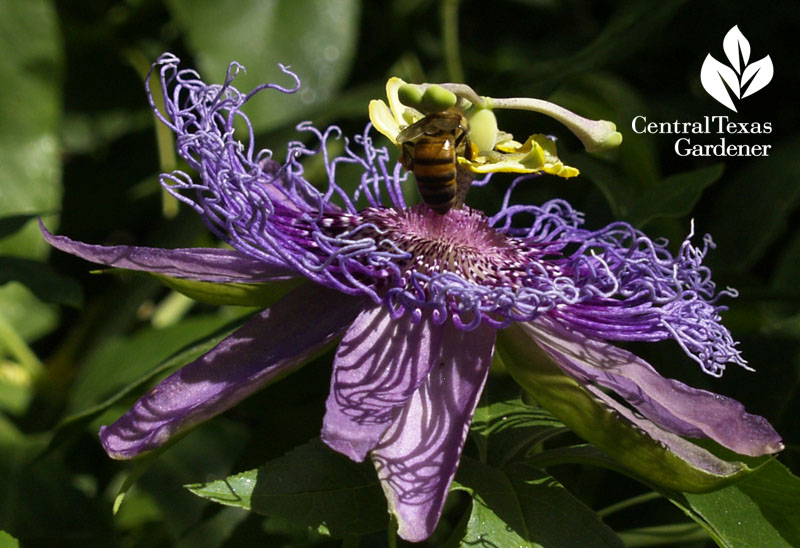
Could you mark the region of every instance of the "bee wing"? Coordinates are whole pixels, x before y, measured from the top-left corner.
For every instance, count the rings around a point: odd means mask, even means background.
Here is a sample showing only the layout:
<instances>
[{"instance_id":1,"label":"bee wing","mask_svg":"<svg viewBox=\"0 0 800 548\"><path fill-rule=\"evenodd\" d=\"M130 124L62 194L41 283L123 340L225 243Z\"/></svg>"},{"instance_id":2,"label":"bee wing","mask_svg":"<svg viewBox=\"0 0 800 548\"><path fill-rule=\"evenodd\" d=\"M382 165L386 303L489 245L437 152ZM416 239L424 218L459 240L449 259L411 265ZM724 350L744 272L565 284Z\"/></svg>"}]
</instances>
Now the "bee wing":
<instances>
[{"instance_id":1,"label":"bee wing","mask_svg":"<svg viewBox=\"0 0 800 548\"><path fill-rule=\"evenodd\" d=\"M402 143L414 140L425 133L428 122L426 118L422 118L416 122L406 127L397 135L396 140L398 143Z\"/></svg>"}]
</instances>

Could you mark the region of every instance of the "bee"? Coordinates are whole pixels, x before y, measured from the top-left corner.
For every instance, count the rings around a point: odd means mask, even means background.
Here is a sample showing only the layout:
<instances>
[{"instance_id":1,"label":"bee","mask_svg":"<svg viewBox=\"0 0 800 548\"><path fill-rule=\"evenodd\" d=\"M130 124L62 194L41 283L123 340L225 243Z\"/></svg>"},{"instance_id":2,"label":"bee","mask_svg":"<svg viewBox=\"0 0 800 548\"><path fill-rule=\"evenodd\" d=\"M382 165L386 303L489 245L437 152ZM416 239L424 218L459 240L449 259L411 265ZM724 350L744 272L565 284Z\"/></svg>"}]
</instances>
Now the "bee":
<instances>
[{"instance_id":1,"label":"bee","mask_svg":"<svg viewBox=\"0 0 800 548\"><path fill-rule=\"evenodd\" d=\"M461 155L472 160L472 152L467 121L461 112L452 108L442 112L432 113L402 130L397 137L403 151L401 162L406 169L413 172L422 201L435 212L443 215L452 208L461 206L470 181L466 181L466 189L459 189L457 162L457 156L462 149Z\"/></svg>"}]
</instances>

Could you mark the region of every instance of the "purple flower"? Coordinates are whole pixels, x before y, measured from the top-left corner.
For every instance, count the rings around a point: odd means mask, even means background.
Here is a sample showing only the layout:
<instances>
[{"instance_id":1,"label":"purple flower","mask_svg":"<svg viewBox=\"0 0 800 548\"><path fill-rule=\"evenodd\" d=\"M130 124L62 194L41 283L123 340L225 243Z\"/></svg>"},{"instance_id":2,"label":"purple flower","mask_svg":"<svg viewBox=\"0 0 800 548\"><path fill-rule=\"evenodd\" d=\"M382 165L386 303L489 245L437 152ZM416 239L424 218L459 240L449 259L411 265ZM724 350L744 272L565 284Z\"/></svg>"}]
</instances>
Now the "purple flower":
<instances>
[{"instance_id":1,"label":"purple flower","mask_svg":"<svg viewBox=\"0 0 800 548\"><path fill-rule=\"evenodd\" d=\"M274 162L269 151L255 149L250 125L240 108L261 89L294 91L270 84L243 95L231 85L240 67L232 63L224 85L207 85L192 70L178 70L178 59L166 53L155 65L166 96L165 115L152 106L163 122L176 133L178 154L200 175L196 181L182 171L161 175L162 185L195 210L231 249L157 249L125 246L105 247L81 243L43 231L46 239L57 248L101 264L180 278L225 283L262 283L295 278L303 283L208 352L157 385L115 423L100 430L101 443L112 458L128 459L156 449L176 435L228 409L264 385L301 365L312 353L339 338L321 437L330 447L357 461L372 459L403 538L418 541L430 536L439 518L494 354L497 331L515 325L531 349L539 348L572 379L591 390L594 397L671 450L687 453L684 437L708 438L743 455L761 455L781 450L780 438L765 419L746 413L739 402L661 377L643 360L606 342L673 340L708 373L718 377L729 361L746 367L727 329L720 324L718 297L733 291L717 291L702 260L712 244L707 236L699 249L687 239L673 257L664 241L655 241L621 221L595 231L584 229L582 216L561 199L540 206L511 204L513 187L532 176L519 177L510 187L500 211L491 217L465 206L440 216L423 205L408 207L402 189L408 177L383 148L375 148L367 131L346 142L342 156L329 157L327 144L341 135L335 126L322 132L305 123L297 129L316 146L290 141L285 163ZM302 159L322 154L328 185L319 189L304 177ZM249 134L244 142L235 137L235 123ZM606 394L616 392L636 413ZM349 190L342 180L358 178Z\"/></svg>"}]
</instances>

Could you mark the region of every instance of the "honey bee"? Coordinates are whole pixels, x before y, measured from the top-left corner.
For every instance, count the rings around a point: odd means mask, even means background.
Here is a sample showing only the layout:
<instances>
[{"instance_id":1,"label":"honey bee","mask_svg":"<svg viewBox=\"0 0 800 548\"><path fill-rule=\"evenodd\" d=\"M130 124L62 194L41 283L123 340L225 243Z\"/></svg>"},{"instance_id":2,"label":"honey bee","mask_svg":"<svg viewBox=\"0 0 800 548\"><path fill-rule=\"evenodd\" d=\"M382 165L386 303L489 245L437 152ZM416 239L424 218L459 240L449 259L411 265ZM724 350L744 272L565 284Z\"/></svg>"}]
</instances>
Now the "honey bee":
<instances>
[{"instance_id":1,"label":"honey bee","mask_svg":"<svg viewBox=\"0 0 800 548\"><path fill-rule=\"evenodd\" d=\"M432 113L402 130L397 137L397 141L402 145L403 151L401 162L406 169L413 172L422 201L435 212L443 215L452 208L461 206L470 181L466 182L466 188L459 189L457 162L457 156L462 149L461 155L468 159L472 159L472 151L468 136L469 132L467 121L461 112L453 109Z\"/></svg>"}]
</instances>

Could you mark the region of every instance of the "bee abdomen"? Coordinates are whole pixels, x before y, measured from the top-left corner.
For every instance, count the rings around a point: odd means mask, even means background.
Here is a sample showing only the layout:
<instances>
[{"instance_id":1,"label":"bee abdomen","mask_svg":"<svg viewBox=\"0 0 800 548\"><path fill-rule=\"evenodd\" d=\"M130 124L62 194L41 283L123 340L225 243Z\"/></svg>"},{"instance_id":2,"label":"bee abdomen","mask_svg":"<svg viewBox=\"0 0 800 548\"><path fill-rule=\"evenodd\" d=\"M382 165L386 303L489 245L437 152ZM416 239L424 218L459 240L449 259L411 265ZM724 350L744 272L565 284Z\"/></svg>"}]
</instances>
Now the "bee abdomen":
<instances>
[{"instance_id":1,"label":"bee abdomen","mask_svg":"<svg viewBox=\"0 0 800 548\"><path fill-rule=\"evenodd\" d=\"M414 172L422 201L436 212L442 214L452 208L455 199L456 189L456 172L455 153L451 140L447 138L436 137L432 138L421 138L415 145Z\"/></svg>"}]
</instances>

